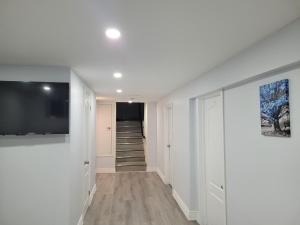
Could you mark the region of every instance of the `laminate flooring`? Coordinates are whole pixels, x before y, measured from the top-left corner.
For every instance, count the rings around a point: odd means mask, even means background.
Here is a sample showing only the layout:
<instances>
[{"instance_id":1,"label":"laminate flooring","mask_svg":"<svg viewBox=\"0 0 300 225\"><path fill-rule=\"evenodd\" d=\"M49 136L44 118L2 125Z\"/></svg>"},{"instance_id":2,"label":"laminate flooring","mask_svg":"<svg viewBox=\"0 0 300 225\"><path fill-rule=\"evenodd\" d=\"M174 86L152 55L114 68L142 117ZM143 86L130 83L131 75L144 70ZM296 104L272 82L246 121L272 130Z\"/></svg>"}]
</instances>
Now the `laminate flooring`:
<instances>
[{"instance_id":1,"label":"laminate flooring","mask_svg":"<svg viewBox=\"0 0 300 225\"><path fill-rule=\"evenodd\" d=\"M187 221L187 220L172 196L171 189L170 187L164 184L156 173L138 172L129 172L127 173L103 174L97 174L97 192L96 192L92 203L86 214L84 221L84 225L195 225L198 223Z\"/></svg>"}]
</instances>

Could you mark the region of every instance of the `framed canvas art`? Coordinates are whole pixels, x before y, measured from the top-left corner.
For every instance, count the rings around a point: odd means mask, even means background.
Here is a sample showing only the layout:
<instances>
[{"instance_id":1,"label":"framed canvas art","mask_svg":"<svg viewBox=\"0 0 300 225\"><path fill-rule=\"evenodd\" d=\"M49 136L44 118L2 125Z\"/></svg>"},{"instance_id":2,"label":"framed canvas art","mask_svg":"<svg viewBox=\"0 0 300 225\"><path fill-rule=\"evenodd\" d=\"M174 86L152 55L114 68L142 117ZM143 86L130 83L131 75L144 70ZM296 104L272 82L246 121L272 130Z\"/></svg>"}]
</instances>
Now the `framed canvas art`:
<instances>
[{"instance_id":1,"label":"framed canvas art","mask_svg":"<svg viewBox=\"0 0 300 225\"><path fill-rule=\"evenodd\" d=\"M260 87L260 103L261 125L261 130L262 134L266 136L289 137L291 136L290 121L290 117L289 94L289 79L284 79L286 80L281 80L276 82L264 85Z\"/></svg>"}]
</instances>

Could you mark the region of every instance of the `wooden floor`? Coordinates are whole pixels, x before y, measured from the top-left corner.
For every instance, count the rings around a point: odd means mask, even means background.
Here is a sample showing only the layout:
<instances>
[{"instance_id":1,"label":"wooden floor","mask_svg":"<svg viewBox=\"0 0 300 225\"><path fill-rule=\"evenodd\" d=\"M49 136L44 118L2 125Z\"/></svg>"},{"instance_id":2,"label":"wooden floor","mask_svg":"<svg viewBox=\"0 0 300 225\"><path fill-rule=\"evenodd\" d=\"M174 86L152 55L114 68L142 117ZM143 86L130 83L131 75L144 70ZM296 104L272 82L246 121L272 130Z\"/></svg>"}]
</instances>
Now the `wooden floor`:
<instances>
[{"instance_id":1,"label":"wooden floor","mask_svg":"<svg viewBox=\"0 0 300 225\"><path fill-rule=\"evenodd\" d=\"M171 189L163 183L156 173L136 172L130 172L126 173L106 174L97 174L97 190L92 204L88 210L84 220L84 225L196 225L197 223L187 221L171 194Z\"/></svg>"}]
</instances>

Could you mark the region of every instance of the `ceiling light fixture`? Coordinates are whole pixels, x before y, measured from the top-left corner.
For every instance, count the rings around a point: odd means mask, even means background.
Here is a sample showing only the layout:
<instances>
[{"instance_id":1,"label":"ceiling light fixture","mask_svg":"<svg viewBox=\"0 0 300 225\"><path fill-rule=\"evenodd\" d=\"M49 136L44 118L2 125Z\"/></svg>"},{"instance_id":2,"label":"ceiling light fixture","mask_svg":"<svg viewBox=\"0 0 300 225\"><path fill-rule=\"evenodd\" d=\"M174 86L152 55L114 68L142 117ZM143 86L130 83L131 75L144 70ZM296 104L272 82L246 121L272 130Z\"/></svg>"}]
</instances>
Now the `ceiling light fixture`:
<instances>
[{"instance_id":1,"label":"ceiling light fixture","mask_svg":"<svg viewBox=\"0 0 300 225\"><path fill-rule=\"evenodd\" d=\"M129 100L128 103L131 104L134 102L131 100Z\"/></svg>"},{"instance_id":2,"label":"ceiling light fixture","mask_svg":"<svg viewBox=\"0 0 300 225\"><path fill-rule=\"evenodd\" d=\"M123 91L121 89L117 89L116 92L118 93L122 93Z\"/></svg>"},{"instance_id":3,"label":"ceiling light fixture","mask_svg":"<svg viewBox=\"0 0 300 225\"><path fill-rule=\"evenodd\" d=\"M118 29L114 28L109 28L107 29L106 29L105 33L108 38L111 39L116 40L120 38L121 37L121 33Z\"/></svg>"},{"instance_id":4,"label":"ceiling light fixture","mask_svg":"<svg viewBox=\"0 0 300 225\"><path fill-rule=\"evenodd\" d=\"M48 86L43 86L43 89L46 91L50 91L52 89Z\"/></svg>"},{"instance_id":5,"label":"ceiling light fixture","mask_svg":"<svg viewBox=\"0 0 300 225\"><path fill-rule=\"evenodd\" d=\"M117 72L113 74L114 78L118 79L122 78L123 74L122 76L122 73Z\"/></svg>"}]
</instances>

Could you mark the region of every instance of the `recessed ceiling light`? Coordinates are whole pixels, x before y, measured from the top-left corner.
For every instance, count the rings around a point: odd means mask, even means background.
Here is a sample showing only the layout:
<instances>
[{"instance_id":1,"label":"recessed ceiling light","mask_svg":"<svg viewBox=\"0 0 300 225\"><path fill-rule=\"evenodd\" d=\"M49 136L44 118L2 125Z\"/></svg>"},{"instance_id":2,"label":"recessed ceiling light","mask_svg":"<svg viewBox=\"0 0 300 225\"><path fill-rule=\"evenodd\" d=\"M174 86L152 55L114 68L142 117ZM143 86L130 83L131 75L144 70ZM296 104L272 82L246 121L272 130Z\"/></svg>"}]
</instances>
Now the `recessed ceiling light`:
<instances>
[{"instance_id":1,"label":"recessed ceiling light","mask_svg":"<svg viewBox=\"0 0 300 225\"><path fill-rule=\"evenodd\" d=\"M117 72L113 74L114 77L118 79L121 78L122 78L123 74L122 76L122 73Z\"/></svg>"},{"instance_id":2,"label":"recessed ceiling light","mask_svg":"<svg viewBox=\"0 0 300 225\"><path fill-rule=\"evenodd\" d=\"M43 85L43 89L46 91L50 91L52 89L50 87L45 85L44 87Z\"/></svg>"},{"instance_id":3,"label":"recessed ceiling light","mask_svg":"<svg viewBox=\"0 0 300 225\"><path fill-rule=\"evenodd\" d=\"M122 93L123 91L121 89L117 89L116 92L118 93Z\"/></svg>"},{"instance_id":4,"label":"recessed ceiling light","mask_svg":"<svg viewBox=\"0 0 300 225\"><path fill-rule=\"evenodd\" d=\"M108 38L115 40L120 38L121 37L121 33L118 29L114 28L108 28L105 33Z\"/></svg>"}]
</instances>

